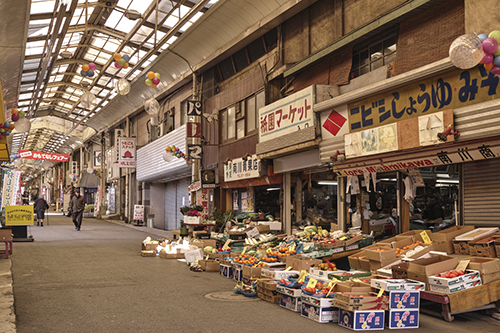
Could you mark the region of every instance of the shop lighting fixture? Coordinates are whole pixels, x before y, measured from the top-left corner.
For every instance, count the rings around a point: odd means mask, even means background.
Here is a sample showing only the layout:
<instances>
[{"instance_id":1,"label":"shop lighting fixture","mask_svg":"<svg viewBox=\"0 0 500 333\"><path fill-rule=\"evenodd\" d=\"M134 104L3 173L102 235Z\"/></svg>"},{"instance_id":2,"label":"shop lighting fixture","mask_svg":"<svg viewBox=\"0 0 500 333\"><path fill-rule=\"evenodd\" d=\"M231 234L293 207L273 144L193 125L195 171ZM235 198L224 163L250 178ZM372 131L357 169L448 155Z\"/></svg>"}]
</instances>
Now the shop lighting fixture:
<instances>
[{"instance_id":1,"label":"shop lighting fixture","mask_svg":"<svg viewBox=\"0 0 500 333\"><path fill-rule=\"evenodd\" d=\"M459 184L459 180L443 179L439 179L435 181L438 183L442 183L453 184Z\"/></svg>"},{"instance_id":2,"label":"shop lighting fixture","mask_svg":"<svg viewBox=\"0 0 500 333\"><path fill-rule=\"evenodd\" d=\"M383 178L379 180L382 181L388 181L395 182L398 180L396 179Z\"/></svg>"},{"instance_id":3,"label":"shop lighting fixture","mask_svg":"<svg viewBox=\"0 0 500 333\"><path fill-rule=\"evenodd\" d=\"M451 178L449 174L436 174L436 177L441 178Z\"/></svg>"},{"instance_id":4,"label":"shop lighting fixture","mask_svg":"<svg viewBox=\"0 0 500 333\"><path fill-rule=\"evenodd\" d=\"M318 185L327 185L336 186L338 184L337 181L334 181L325 180L321 181L318 181Z\"/></svg>"},{"instance_id":5,"label":"shop lighting fixture","mask_svg":"<svg viewBox=\"0 0 500 333\"><path fill-rule=\"evenodd\" d=\"M267 191L270 191L281 190L281 188L277 187L275 188L268 188Z\"/></svg>"}]
</instances>

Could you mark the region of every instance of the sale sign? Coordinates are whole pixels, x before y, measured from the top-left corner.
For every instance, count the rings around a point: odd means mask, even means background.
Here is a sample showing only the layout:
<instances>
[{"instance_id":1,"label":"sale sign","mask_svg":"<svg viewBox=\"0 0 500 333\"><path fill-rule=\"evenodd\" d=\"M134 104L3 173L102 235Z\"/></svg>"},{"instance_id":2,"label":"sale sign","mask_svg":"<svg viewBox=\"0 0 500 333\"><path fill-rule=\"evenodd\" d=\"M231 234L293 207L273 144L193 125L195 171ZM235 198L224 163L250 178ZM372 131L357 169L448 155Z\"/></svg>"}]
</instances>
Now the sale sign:
<instances>
[{"instance_id":1,"label":"sale sign","mask_svg":"<svg viewBox=\"0 0 500 333\"><path fill-rule=\"evenodd\" d=\"M23 150L19 150L20 159L21 158L29 159L44 160L60 162L65 162L69 161L69 155L67 154L61 154L51 153L32 151Z\"/></svg>"}]
</instances>

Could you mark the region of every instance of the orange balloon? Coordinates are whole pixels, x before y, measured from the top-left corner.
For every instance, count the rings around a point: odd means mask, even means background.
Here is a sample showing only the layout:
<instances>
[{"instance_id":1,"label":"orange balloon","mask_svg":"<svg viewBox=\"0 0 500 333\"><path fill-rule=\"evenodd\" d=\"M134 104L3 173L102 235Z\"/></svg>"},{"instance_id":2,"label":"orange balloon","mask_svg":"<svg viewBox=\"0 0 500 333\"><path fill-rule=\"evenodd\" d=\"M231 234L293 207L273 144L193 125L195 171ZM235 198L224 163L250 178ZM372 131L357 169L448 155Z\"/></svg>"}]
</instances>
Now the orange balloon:
<instances>
[{"instance_id":1,"label":"orange balloon","mask_svg":"<svg viewBox=\"0 0 500 333\"><path fill-rule=\"evenodd\" d=\"M124 67L123 65L122 67L125 69L129 67L129 63L125 63Z\"/></svg>"},{"instance_id":2,"label":"orange balloon","mask_svg":"<svg viewBox=\"0 0 500 333\"><path fill-rule=\"evenodd\" d=\"M10 128L11 130L15 128L15 126L16 125L12 124L9 126L9 130Z\"/></svg>"},{"instance_id":3,"label":"orange balloon","mask_svg":"<svg viewBox=\"0 0 500 333\"><path fill-rule=\"evenodd\" d=\"M157 87L157 85L156 84L152 84L153 87Z\"/></svg>"},{"instance_id":4,"label":"orange balloon","mask_svg":"<svg viewBox=\"0 0 500 333\"><path fill-rule=\"evenodd\" d=\"M152 80L153 79L155 78L155 73L151 71L149 73L148 71L147 77Z\"/></svg>"},{"instance_id":5,"label":"orange balloon","mask_svg":"<svg viewBox=\"0 0 500 333\"><path fill-rule=\"evenodd\" d=\"M488 64L484 64L484 68L488 70L490 70L494 67L494 63L492 62Z\"/></svg>"},{"instance_id":6,"label":"orange balloon","mask_svg":"<svg viewBox=\"0 0 500 333\"><path fill-rule=\"evenodd\" d=\"M117 53L117 54L114 55L114 59L117 61L123 57L121 55Z\"/></svg>"},{"instance_id":7,"label":"orange balloon","mask_svg":"<svg viewBox=\"0 0 500 333\"><path fill-rule=\"evenodd\" d=\"M169 146L168 146L164 149L168 152L172 151L171 150L171 147Z\"/></svg>"},{"instance_id":8,"label":"orange balloon","mask_svg":"<svg viewBox=\"0 0 500 333\"><path fill-rule=\"evenodd\" d=\"M19 111L17 109L13 109L12 112L12 114L17 114Z\"/></svg>"},{"instance_id":9,"label":"orange balloon","mask_svg":"<svg viewBox=\"0 0 500 333\"><path fill-rule=\"evenodd\" d=\"M86 64L82 66L82 70L85 72L87 72L90 68L88 67L90 66Z\"/></svg>"}]
</instances>

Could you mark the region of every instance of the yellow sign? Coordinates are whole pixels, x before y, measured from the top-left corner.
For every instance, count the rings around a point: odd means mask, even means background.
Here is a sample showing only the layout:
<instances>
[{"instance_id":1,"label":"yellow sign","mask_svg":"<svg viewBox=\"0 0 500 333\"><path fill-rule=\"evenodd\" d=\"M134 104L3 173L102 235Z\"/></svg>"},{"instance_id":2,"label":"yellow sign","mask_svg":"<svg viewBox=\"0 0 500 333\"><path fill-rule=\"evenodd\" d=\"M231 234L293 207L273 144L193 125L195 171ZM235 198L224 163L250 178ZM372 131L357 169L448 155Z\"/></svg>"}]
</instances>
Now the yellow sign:
<instances>
[{"instance_id":1,"label":"yellow sign","mask_svg":"<svg viewBox=\"0 0 500 333\"><path fill-rule=\"evenodd\" d=\"M384 289L380 289L379 293L378 293L377 297L381 297L383 294L385 290Z\"/></svg>"},{"instance_id":2,"label":"yellow sign","mask_svg":"<svg viewBox=\"0 0 500 333\"><path fill-rule=\"evenodd\" d=\"M304 282L305 278L308 274L305 270L302 270L299 276L299 277L296 282L298 283L300 282Z\"/></svg>"},{"instance_id":3,"label":"yellow sign","mask_svg":"<svg viewBox=\"0 0 500 333\"><path fill-rule=\"evenodd\" d=\"M231 244L231 239L228 239L223 246L223 250L226 250L229 246L230 242Z\"/></svg>"},{"instance_id":4,"label":"yellow sign","mask_svg":"<svg viewBox=\"0 0 500 333\"><path fill-rule=\"evenodd\" d=\"M326 295L326 297L328 297L332 291L333 291L335 286L337 283L337 281L333 281L329 283L328 287L330 287L330 289Z\"/></svg>"},{"instance_id":5,"label":"yellow sign","mask_svg":"<svg viewBox=\"0 0 500 333\"><path fill-rule=\"evenodd\" d=\"M449 109L453 109L499 98L498 85L498 77L486 70L482 65L468 70L456 70L425 80L412 84L348 105L349 123L349 133L357 132L411 118Z\"/></svg>"},{"instance_id":6,"label":"yellow sign","mask_svg":"<svg viewBox=\"0 0 500 333\"><path fill-rule=\"evenodd\" d=\"M317 284L317 280L312 278L310 278L308 282L306 287L309 288L315 288L316 284Z\"/></svg>"},{"instance_id":7,"label":"yellow sign","mask_svg":"<svg viewBox=\"0 0 500 333\"><path fill-rule=\"evenodd\" d=\"M285 270L286 271L290 271L292 268L292 266L288 266Z\"/></svg>"},{"instance_id":8,"label":"yellow sign","mask_svg":"<svg viewBox=\"0 0 500 333\"><path fill-rule=\"evenodd\" d=\"M32 205L23 205L21 206L5 206L5 225L9 226L12 225L34 225L34 211Z\"/></svg>"},{"instance_id":9,"label":"yellow sign","mask_svg":"<svg viewBox=\"0 0 500 333\"><path fill-rule=\"evenodd\" d=\"M425 243L429 244L432 243L432 242L429 237L427 233L427 232L424 231L420 233L421 236L424 242Z\"/></svg>"},{"instance_id":10,"label":"yellow sign","mask_svg":"<svg viewBox=\"0 0 500 333\"><path fill-rule=\"evenodd\" d=\"M242 255L246 252L247 248L248 247L244 247L242 252L241 255Z\"/></svg>"}]
</instances>

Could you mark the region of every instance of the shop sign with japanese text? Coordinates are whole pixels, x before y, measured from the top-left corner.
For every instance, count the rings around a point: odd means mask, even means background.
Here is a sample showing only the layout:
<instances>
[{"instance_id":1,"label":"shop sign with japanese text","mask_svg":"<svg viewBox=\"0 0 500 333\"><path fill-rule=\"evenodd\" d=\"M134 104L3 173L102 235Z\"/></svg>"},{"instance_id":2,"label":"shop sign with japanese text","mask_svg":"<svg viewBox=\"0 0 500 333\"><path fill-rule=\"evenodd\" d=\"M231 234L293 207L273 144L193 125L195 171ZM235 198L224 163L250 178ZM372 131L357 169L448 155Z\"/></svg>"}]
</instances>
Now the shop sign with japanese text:
<instances>
[{"instance_id":1,"label":"shop sign with japanese text","mask_svg":"<svg viewBox=\"0 0 500 333\"><path fill-rule=\"evenodd\" d=\"M32 205L22 205L20 206L5 206L5 225L34 225L34 210Z\"/></svg>"},{"instance_id":2,"label":"shop sign with japanese text","mask_svg":"<svg viewBox=\"0 0 500 333\"><path fill-rule=\"evenodd\" d=\"M334 169L339 176L358 175L363 175L364 172L375 172L379 173L414 168L423 168L443 165L447 165L496 158L500 157L500 141L492 141L473 144L466 144L459 146L454 146L444 147L437 152L430 153L428 157L424 157L411 159L403 159L399 161L387 162L383 162L383 159L377 159L378 163L364 165L364 166L349 167L335 166Z\"/></svg>"},{"instance_id":3,"label":"shop sign with japanese text","mask_svg":"<svg viewBox=\"0 0 500 333\"><path fill-rule=\"evenodd\" d=\"M20 182L20 179L17 174L17 173L21 174L21 172L17 170L13 170L4 168L6 169L2 169L2 202L1 207L13 205L16 205L17 188L16 184L16 180Z\"/></svg>"},{"instance_id":4,"label":"shop sign with japanese text","mask_svg":"<svg viewBox=\"0 0 500 333\"><path fill-rule=\"evenodd\" d=\"M192 183L188 186L188 191L190 192L194 192L200 190L201 188L201 181L197 181Z\"/></svg>"},{"instance_id":5,"label":"shop sign with japanese text","mask_svg":"<svg viewBox=\"0 0 500 333\"><path fill-rule=\"evenodd\" d=\"M41 160L45 160L59 162L67 162L69 159L69 155L65 154L61 154L51 153L32 151L20 150L19 151L20 158L31 159Z\"/></svg>"},{"instance_id":6,"label":"shop sign with japanese text","mask_svg":"<svg viewBox=\"0 0 500 333\"><path fill-rule=\"evenodd\" d=\"M259 142L267 141L305 128L314 126L314 114L312 110L312 106L314 102L314 93L313 86L311 86L276 102L259 109Z\"/></svg>"},{"instance_id":7,"label":"shop sign with japanese text","mask_svg":"<svg viewBox=\"0 0 500 333\"><path fill-rule=\"evenodd\" d=\"M136 138L123 138L123 137L119 139L119 167L124 168L136 168Z\"/></svg>"},{"instance_id":8,"label":"shop sign with japanese text","mask_svg":"<svg viewBox=\"0 0 500 333\"><path fill-rule=\"evenodd\" d=\"M260 159L257 159L257 155L252 155L246 159L238 158L228 162L227 165L224 165L224 181L226 182L252 178L256 178L260 176Z\"/></svg>"},{"instance_id":9,"label":"shop sign with japanese text","mask_svg":"<svg viewBox=\"0 0 500 333\"><path fill-rule=\"evenodd\" d=\"M120 138L124 137L124 130L122 129L115 129L114 132L114 140L115 138L114 144L114 148L115 148L114 152L115 156L113 157L113 161L116 162L119 160L119 149L120 141L119 143Z\"/></svg>"},{"instance_id":10,"label":"shop sign with japanese text","mask_svg":"<svg viewBox=\"0 0 500 333\"><path fill-rule=\"evenodd\" d=\"M406 119L420 116L448 109L454 109L498 98L497 90L499 78L481 66L466 70L455 70L434 78L407 85L389 93L385 93L348 105L349 113L349 132L355 132L400 121Z\"/></svg>"}]
</instances>

